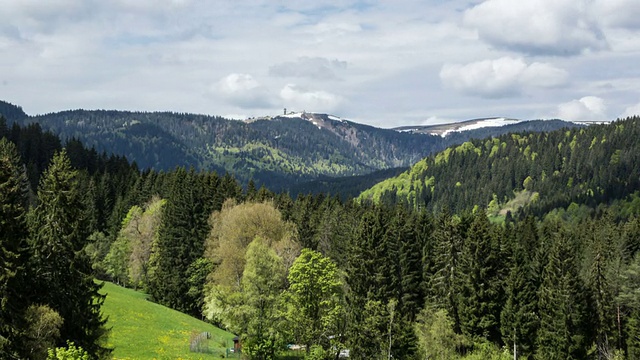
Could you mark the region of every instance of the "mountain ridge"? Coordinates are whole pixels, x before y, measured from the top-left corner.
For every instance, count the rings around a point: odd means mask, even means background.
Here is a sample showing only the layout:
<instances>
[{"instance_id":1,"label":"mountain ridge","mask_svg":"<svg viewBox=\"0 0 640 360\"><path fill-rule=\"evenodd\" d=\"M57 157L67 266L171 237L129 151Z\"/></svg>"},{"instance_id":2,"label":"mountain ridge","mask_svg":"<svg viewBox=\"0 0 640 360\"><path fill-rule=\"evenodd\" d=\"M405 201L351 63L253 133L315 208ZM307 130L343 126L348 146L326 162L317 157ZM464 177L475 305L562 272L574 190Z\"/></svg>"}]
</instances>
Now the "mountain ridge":
<instances>
[{"instance_id":1,"label":"mountain ridge","mask_svg":"<svg viewBox=\"0 0 640 360\"><path fill-rule=\"evenodd\" d=\"M237 121L216 116L168 112L146 112L107 110L68 110L29 117L19 106L0 101L0 110L9 120L24 125L37 122L44 128L65 139L77 139L99 151L125 156L143 169L169 170L179 166L191 166L202 170L232 173L244 183L252 179L259 185L264 185L274 190L287 189L291 186L321 178L336 178L365 175L380 170L409 166L433 153L475 137L493 136L510 131L523 131L516 127L484 129L452 134L445 138L436 135L405 132L380 128L347 120L334 115L317 113L292 113ZM555 128L575 126L565 122L541 123L526 122L532 130L550 126Z\"/></svg>"}]
</instances>

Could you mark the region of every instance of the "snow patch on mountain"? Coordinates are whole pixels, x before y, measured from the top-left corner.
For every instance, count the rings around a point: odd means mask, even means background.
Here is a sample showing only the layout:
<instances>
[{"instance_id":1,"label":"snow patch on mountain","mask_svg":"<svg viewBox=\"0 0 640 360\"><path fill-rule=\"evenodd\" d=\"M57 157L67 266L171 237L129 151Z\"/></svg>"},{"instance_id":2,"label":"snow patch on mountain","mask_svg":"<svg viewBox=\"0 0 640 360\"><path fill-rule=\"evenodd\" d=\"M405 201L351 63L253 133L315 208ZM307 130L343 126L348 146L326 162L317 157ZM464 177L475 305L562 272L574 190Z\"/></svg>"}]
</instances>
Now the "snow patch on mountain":
<instances>
[{"instance_id":1,"label":"snow patch on mountain","mask_svg":"<svg viewBox=\"0 0 640 360\"><path fill-rule=\"evenodd\" d=\"M421 133L445 137L455 132L460 132L474 130L483 128L498 127L517 124L526 120L513 119L502 117L496 117L494 118L487 118L475 119L458 122L433 125L410 126L406 126L395 128L394 130L401 132Z\"/></svg>"},{"instance_id":2,"label":"snow patch on mountain","mask_svg":"<svg viewBox=\"0 0 640 360\"><path fill-rule=\"evenodd\" d=\"M453 132L460 132L490 127L499 127L516 124L522 122L522 120L502 118L497 118L485 119L468 123L458 127L454 127L446 130L441 133L436 132L430 133L433 135L439 135L445 137L449 134Z\"/></svg>"}]
</instances>

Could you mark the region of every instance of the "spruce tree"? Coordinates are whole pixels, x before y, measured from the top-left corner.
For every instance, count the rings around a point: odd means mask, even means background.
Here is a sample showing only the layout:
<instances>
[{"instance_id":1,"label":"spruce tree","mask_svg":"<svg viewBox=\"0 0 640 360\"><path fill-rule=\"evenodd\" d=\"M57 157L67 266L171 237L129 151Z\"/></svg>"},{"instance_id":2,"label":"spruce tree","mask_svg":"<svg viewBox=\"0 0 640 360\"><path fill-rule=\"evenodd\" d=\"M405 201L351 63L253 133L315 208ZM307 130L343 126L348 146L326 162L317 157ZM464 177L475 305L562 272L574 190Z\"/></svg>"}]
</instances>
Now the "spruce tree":
<instances>
[{"instance_id":1,"label":"spruce tree","mask_svg":"<svg viewBox=\"0 0 640 360\"><path fill-rule=\"evenodd\" d=\"M459 227L459 222L455 219L445 210L440 214L436 220L433 235L433 251L431 272L426 275L426 302L436 307L445 309L453 321L453 328L456 333L460 333L459 302L459 284L460 284L458 268L462 249L462 238Z\"/></svg>"},{"instance_id":2,"label":"spruce tree","mask_svg":"<svg viewBox=\"0 0 640 360\"><path fill-rule=\"evenodd\" d=\"M587 336L586 321L585 317L587 308L584 286L579 276L576 258L576 249L573 238L562 229L558 229L553 235L548 264L544 269L542 281L538 294L538 302L540 321L536 344L537 346L536 357L540 359L584 359L589 342Z\"/></svg>"},{"instance_id":3,"label":"spruce tree","mask_svg":"<svg viewBox=\"0 0 640 360\"><path fill-rule=\"evenodd\" d=\"M517 355L522 358L531 358L534 352L534 346L538 325L537 302L537 287L538 281L532 264L533 250L537 245L537 234L534 219L530 217L517 224L515 231L515 240L513 244L511 263L505 286L506 294L506 302L502 310L500 320L502 340L510 349L515 342Z\"/></svg>"},{"instance_id":4,"label":"spruce tree","mask_svg":"<svg viewBox=\"0 0 640 360\"><path fill-rule=\"evenodd\" d=\"M90 261L82 249L86 241L86 223L84 205L77 180L77 172L73 170L65 150L55 154L48 170L43 174L38 192L38 205L29 215L31 259L30 268L36 285L33 289L34 302L48 305L65 319L61 329L61 347L67 339L82 347L95 357L107 356L109 350L103 347L106 333L105 320L102 316L100 309L105 297L97 292L102 286L94 282Z\"/></svg>"},{"instance_id":5,"label":"spruce tree","mask_svg":"<svg viewBox=\"0 0 640 360\"><path fill-rule=\"evenodd\" d=\"M625 307L625 323L624 328L626 334L625 345L627 354L629 359L636 359L640 358L640 253L634 257L621 274L621 289L617 299Z\"/></svg>"},{"instance_id":6,"label":"spruce tree","mask_svg":"<svg viewBox=\"0 0 640 360\"><path fill-rule=\"evenodd\" d=\"M497 240L485 213L479 212L475 214L463 246L459 270L459 275L461 282L460 311L459 313L462 331L468 335L482 337L499 344L501 340L499 329L501 302L500 256Z\"/></svg>"},{"instance_id":7,"label":"spruce tree","mask_svg":"<svg viewBox=\"0 0 640 360\"><path fill-rule=\"evenodd\" d=\"M26 221L28 181L15 146L5 138L0 138L0 354L1 358L9 357L10 347L17 348L19 344L11 344L15 339L19 319L18 315L22 313L26 302L20 284L23 277L27 234L27 228Z\"/></svg>"},{"instance_id":8,"label":"spruce tree","mask_svg":"<svg viewBox=\"0 0 640 360\"><path fill-rule=\"evenodd\" d=\"M209 231L207 205L202 195L208 193L201 188L202 182L198 180L198 175L192 170L188 172L184 168L179 168L174 172L173 183L163 212L154 253L150 262L150 277L149 292L155 300L164 305L196 316L201 312L197 304L200 295L189 291L190 285L187 281L193 263L203 256L205 239Z\"/></svg>"},{"instance_id":9,"label":"spruce tree","mask_svg":"<svg viewBox=\"0 0 640 360\"><path fill-rule=\"evenodd\" d=\"M359 225L349 246L346 275L348 287L347 297L346 295L348 316L347 329L348 345L352 352L351 356L356 359L366 359L371 358L373 346L379 345L377 339L381 336L380 327L383 322L382 307L381 302L374 299L376 265L376 242L383 237L384 230L380 223L380 219L376 209L368 209L363 215Z\"/></svg>"},{"instance_id":10,"label":"spruce tree","mask_svg":"<svg viewBox=\"0 0 640 360\"><path fill-rule=\"evenodd\" d=\"M396 214L397 221L403 222L402 232L402 236L400 240L400 254L399 258L402 290L400 300L402 308L410 322L414 322L413 321L424 304L424 294L422 286L422 251L423 245L415 231L415 223L419 218L414 214L410 214L402 210Z\"/></svg>"},{"instance_id":11,"label":"spruce tree","mask_svg":"<svg viewBox=\"0 0 640 360\"><path fill-rule=\"evenodd\" d=\"M618 291L617 280L620 276L618 266L622 260L622 238L616 228L610 215L606 213L604 217L583 227L586 231L583 241L586 246L585 266L585 282L590 295L589 301L592 327L595 336L596 348L600 359L613 352L616 347L620 347L621 343L618 339L618 328L616 303L614 301Z\"/></svg>"}]
</instances>

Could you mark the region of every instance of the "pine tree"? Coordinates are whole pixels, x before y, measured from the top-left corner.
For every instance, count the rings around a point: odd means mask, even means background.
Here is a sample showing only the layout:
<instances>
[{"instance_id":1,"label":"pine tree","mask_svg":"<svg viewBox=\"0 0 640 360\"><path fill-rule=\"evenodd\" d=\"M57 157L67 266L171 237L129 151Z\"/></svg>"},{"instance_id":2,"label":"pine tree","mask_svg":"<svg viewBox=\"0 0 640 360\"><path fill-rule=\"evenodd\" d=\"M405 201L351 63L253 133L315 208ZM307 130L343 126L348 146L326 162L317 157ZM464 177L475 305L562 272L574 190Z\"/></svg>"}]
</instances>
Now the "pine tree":
<instances>
[{"instance_id":1,"label":"pine tree","mask_svg":"<svg viewBox=\"0 0 640 360\"><path fill-rule=\"evenodd\" d=\"M625 325L626 340L625 342L627 354L629 359L635 359L640 358L640 252L630 262L621 275L621 290L617 300L626 308Z\"/></svg>"},{"instance_id":2,"label":"pine tree","mask_svg":"<svg viewBox=\"0 0 640 360\"><path fill-rule=\"evenodd\" d=\"M462 249L459 271L459 275L461 282L460 311L460 319L462 332L471 336L484 337L490 341L499 344L501 340L499 329L501 302L500 255L496 237L492 231L491 226L484 212L478 212L474 216Z\"/></svg>"},{"instance_id":3,"label":"pine tree","mask_svg":"<svg viewBox=\"0 0 640 360\"><path fill-rule=\"evenodd\" d=\"M575 257L576 249L572 238L562 229L558 229L553 235L549 257L549 261L544 271L541 286L538 293L540 324L536 342L537 348L536 357L542 359L584 359L589 342L587 337L586 322L585 318L587 307L584 286L579 276Z\"/></svg>"},{"instance_id":4,"label":"pine tree","mask_svg":"<svg viewBox=\"0 0 640 360\"><path fill-rule=\"evenodd\" d=\"M583 241L586 246L585 267L585 283L590 294L590 301L592 329L594 333L599 360L606 357L619 345L617 327L616 304L613 299L617 296L616 281L619 276L615 264L620 264L622 256L622 240L610 216L606 213L603 218L585 226L586 232Z\"/></svg>"},{"instance_id":5,"label":"pine tree","mask_svg":"<svg viewBox=\"0 0 640 360\"><path fill-rule=\"evenodd\" d=\"M99 310L106 296L97 293L102 286L96 283L91 275L91 265L87 256L82 250L86 240L85 211L76 176L78 172L74 171L64 150L54 156L49 168L43 175L38 192L38 206L31 212L29 224L31 233L30 246L32 254L30 267L36 284L33 302L47 304L61 315L64 321L61 331L61 341L69 340L81 346L93 356L100 357L107 355L109 351L102 345L107 332L105 325L106 321Z\"/></svg>"},{"instance_id":6,"label":"pine tree","mask_svg":"<svg viewBox=\"0 0 640 360\"><path fill-rule=\"evenodd\" d=\"M399 211L396 218L404 224L402 228L402 236L400 240L400 254L399 259L401 278L401 293L400 302L402 306L402 311L406 315L409 322L413 322L423 305L424 299L424 294L422 287L422 250L423 246L418 236L415 231L416 227L414 223L419 220L415 214L409 214L405 211Z\"/></svg>"},{"instance_id":7,"label":"pine tree","mask_svg":"<svg viewBox=\"0 0 640 360\"><path fill-rule=\"evenodd\" d=\"M19 320L18 316L24 309L26 304L21 287L24 268L26 243L28 233L26 221L28 183L24 167L21 163L15 146L5 138L0 138L0 358L9 357L10 342L14 340ZM13 344L14 349L20 345ZM1 345L6 342L5 346Z\"/></svg>"},{"instance_id":8,"label":"pine tree","mask_svg":"<svg viewBox=\"0 0 640 360\"><path fill-rule=\"evenodd\" d=\"M537 305L537 298L536 294L538 281L532 263L533 250L537 245L537 234L534 219L530 217L517 224L515 238L513 246L511 264L506 282L506 302L502 310L500 320L502 339L505 345L511 348L511 344L516 344L516 351L519 357L524 358L532 357L538 324Z\"/></svg>"},{"instance_id":9,"label":"pine tree","mask_svg":"<svg viewBox=\"0 0 640 360\"><path fill-rule=\"evenodd\" d=\"M351 356L357 359L365 359L372 358L372 346L379 346L380 328L383 316L382 303L374 299L376 265L376 242L383 237L384 230L380 223L380 219L376 209L368 209L363 215L359 225L349 247L347 262L347 277L348 291L346 296L348 317L347 328L348 345L352 352Z\"/></svg>"},{"instance_id":10,"label":"pine tree","mask_svg":"<svg viewBox=\"0 0 640 360\"><path fill-rule=\"evenodd\" d=\"M427 274L426 299L429 304L433 306L445 309L453 321L453 328L456 333L461 333L459 311L459 272L458 270L460 253L462 250L462 238L459 227L459 222L455 219L445 210L440 214L436 220L433 235L433 265L431 269L432 273Z\"/></svg>"},{"instance_id":11,"label":"pine tree","mask_svg":"<svg viewBox=\"0 0 640 360\"><path fill-rule=\"evenodd\" d=\"M174 174L172 187L163 212L154 254L151 261L149 292L157 302L178 310L195 315L199 314L200 310L197 305L200 295L189 291L190 286L187 281L191 265L203 256L205 239L209 231L207 208L207 202L203 197L202 184L193 170L188 172L180 167Z\"/></svg>"}]
</instances>

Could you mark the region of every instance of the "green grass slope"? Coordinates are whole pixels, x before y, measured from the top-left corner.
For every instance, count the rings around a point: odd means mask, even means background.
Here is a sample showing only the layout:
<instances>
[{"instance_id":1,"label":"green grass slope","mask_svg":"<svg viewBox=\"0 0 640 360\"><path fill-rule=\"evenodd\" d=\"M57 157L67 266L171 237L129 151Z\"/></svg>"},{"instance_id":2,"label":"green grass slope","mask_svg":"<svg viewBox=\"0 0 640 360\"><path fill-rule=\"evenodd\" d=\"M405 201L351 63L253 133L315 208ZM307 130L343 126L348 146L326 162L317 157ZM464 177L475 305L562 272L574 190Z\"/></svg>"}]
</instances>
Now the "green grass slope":
<instances>
[{"instance_id":1,"label":"green grass slope","mask_svg":"<svg viewBox=\"0 0 640 360\"><path fill-rule=\"evenodd\" d=\"M187 315L147 300L145 294L106 282L100 293L108 295L102 307L104 315L109 317L107 326L111 328L108 346L114 348L113 355L114 359L220 359L225 355L227 346L232 348L234 335L209 324ZM211 338L208 342L209 353L190 353L189 345L192 334L206 332L211 333Z\"/></svg>"}]
</instances>

